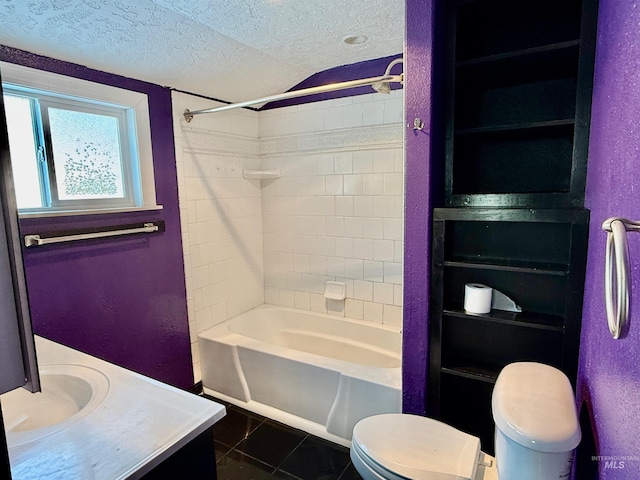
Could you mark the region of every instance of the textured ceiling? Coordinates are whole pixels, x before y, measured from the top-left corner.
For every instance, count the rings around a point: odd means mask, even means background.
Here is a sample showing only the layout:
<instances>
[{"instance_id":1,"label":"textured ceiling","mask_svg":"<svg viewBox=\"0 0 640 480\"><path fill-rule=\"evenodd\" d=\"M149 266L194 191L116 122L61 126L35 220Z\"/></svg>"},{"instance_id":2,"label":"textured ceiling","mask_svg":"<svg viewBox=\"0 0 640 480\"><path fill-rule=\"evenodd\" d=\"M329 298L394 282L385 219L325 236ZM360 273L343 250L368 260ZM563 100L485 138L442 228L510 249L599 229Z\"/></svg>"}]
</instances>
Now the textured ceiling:
<instances>
[{"instance_id":1,"label":"textured ceiling","mask_svg":"<svg viewBox=\"0 0 640 480\"><path fill-rule=\"evenodd\" d=\"M286 91L314 73L338 66L400 53L403 48L404 26L404 0L52 0L0 0L0 44L114 73L228 101L240 101ZM343 37L354 34L366 35L369 41L360 45L348 45L342 42Z\"/></svg>"}]
</instances>

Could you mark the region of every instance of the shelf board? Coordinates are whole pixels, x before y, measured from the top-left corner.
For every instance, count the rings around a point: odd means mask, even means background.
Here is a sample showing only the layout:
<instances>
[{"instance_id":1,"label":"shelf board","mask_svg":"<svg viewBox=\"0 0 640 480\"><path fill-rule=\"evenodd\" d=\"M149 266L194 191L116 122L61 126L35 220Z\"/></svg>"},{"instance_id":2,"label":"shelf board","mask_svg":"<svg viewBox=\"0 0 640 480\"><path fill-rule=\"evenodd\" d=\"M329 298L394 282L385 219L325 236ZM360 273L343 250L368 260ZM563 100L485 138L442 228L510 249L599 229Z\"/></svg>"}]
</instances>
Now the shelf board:
<instances>
[{"instance_id":1,"label":"shelf board","mask_svg":"<svg viewBox=\"0 0 640 480\"><path fill-rule=\"evenodd\" d=\"M465 207L474 207L470 210L495 208L522 209L530 209L534 206L538 208L548 210L553 209L560 210L572 207L579 208L583 208L580 198L573 196L569 191L555 192L523 192L497 193L486 193L473 191L463 192L456 190L448 195L445 201L448 208Z\"/></svg>"},{"instance_id":2,"label":"shelf board","mask_svg":"<svg viewBox=\"0 0 640 480\"><path fill-rule=\"evenodd\" d=\"M441 373L489 383L494 384L499 373L499 369L487 368L483 366L470 365L470 361L468 364L451 366L449 367L441 367Z\"/></svg>"},{"instance_id":3,"label":"shelf board","mask_svg":"<svg viewBox=\"0 0 640 480\"><path fill-rule=\"evenodd\" d=\"M575 121L572 117L571 119L564 119L545 121L529 122L518 124L496 125L457 129L454 134L458 135L484 134L491 133L504 133L531 130L560 129L574 126Z\"/></svg>"},{"instance_id":4,"label":"shelf board","mask_svg":"<svg viewBox=\"0 0 640 480\"><path fill-rule=\"evenodd\" d=\"M501 206L499 207L465 208L466 207L446 207L434 208L433 212L434 220L447 222L448 221L482 222L553 223L562 223L566 224L579 223L584 224L588 223L589 217L589 211L583 208L579 209L557 209L521 208L510 208ZM459 260L455 257L450 260Z\"/></svg>"},{"instance_id":5,"label":"shelf board","mask_svg":"<svg viewBox=\"0 0 640 480\"><path fill-rule=\"evenodd\" d=\"M569 41L561 42L534 47L525 49L507 52L469 59L456 62L456 67L460 68L471 67L484 64L522 58L529 56L554 52L575 48L579 48L580 44L580 40L571 40Z\"/></svg>"},{"instance_id":6,"label":"shelf board","mask_svg":"<svg viewBox=\"0 0 640 480\"><path fill-rule=\"evenodd\" d=\"M492 55L478 59L466 60L457 63L454 84L454 95L469 94L479 95L483 92L517 88L538 84L539 87L550 82L556 82L564 79L570 85L574 85L577 80L579 53L579 47L571 42L562 42L563 48L538 48L522 50L505 54ZM540 99L541 103L550 99L546 97Z\"/></svg>"},{"instance_id":7,"label":"shelf board","mask_svg":"<svg viewBox=\"0 0 640 480\"><path fill-rule=\"evenodd\" d=\"M481 321L485 321L521 327L560 332L564 332L564 319L558 316L546 314L530 312L511 312L493 309L488 314L476 314L468 313L461 309L443 309L443 316L470 319Z\"/></svg>"},{"instance_id":8,"label":"shelf board","mask_svg":"<svg viewBox=\"0 0 640 480\"><path fill-rule=\"evenodd\" d=\"M556 264L537 262L525 262L500 259L477 258L472 259L466 258L454 258L456 259L446 260L442 263L446 267L463 268L485 270L494 270L510 272L544 275L565 276L569 274L568 265L564 264Z\"/></svg>"}]
</instances>

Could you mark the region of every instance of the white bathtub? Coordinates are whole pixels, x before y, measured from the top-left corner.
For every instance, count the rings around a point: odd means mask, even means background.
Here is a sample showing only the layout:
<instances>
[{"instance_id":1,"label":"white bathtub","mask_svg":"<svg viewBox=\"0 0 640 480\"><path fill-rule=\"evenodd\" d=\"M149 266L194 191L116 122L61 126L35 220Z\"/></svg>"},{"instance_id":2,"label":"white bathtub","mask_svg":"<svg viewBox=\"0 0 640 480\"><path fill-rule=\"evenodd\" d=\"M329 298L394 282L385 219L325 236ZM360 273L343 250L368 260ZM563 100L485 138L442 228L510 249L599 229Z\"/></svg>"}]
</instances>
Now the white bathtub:
<instances>
[{"instance_id":1,"label":"white bathtub","mask_svg":"<svg viewBox=\"0 0 640 480\"><path fill-rule=\"evenodd\" d=\"M353 427L358 420L378 413L396 413L401 411L401 336L399 332L384 326L317 313L269 305L263 305L202 332L199 336L203 385L205 393L343 445L349 446Z\"/></svg>"}]
</instances>

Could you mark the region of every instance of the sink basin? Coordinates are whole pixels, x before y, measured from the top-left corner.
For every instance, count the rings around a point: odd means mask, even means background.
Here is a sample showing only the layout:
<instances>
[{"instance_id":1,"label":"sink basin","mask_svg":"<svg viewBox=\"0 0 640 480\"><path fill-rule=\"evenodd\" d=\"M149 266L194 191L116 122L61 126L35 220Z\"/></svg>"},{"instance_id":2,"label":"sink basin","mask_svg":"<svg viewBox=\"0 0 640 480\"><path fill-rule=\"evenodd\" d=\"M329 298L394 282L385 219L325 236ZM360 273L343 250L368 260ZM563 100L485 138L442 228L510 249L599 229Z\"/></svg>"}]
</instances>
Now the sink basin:
<instances>
[{"instance_id":1,"label":"sink basin","mask_svg":"<svg viewBox=\"0 0 640 480\"><path fill-rule=\"evenodd\" d=\"M20 388L4 394L0 398L8 445L10 447L26 444L57 432L84 417L97 407L104 399L109 389L109 381L100 371L80 365L62 364L44 366L40 368L41 392L31 393L24 389Z\"/></svg>"}]
</instances>

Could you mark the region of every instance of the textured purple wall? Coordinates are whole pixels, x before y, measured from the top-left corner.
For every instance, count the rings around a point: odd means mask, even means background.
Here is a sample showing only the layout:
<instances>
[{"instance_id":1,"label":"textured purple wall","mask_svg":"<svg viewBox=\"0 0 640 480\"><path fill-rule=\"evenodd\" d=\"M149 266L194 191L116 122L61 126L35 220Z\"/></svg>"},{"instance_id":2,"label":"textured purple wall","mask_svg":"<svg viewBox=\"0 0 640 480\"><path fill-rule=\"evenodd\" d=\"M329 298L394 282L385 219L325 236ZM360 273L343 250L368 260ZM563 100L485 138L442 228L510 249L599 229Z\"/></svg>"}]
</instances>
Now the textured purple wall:
<instances>
[{"instance_id":1,"label":"textured purple wall","mask_svg":"<svg viewBox=\"0 0 640 480\"><path fill-rule=\"evenodd\" d=\"M165 209L152 212L64 217L21 220L22 233L44 233L52 231L108 225L127 224L164 219L167 231L159 234L54 245L25 251L24 255L33 326L35 333L178 387L187 388L193 385L184 278L170 90L159 86L0 46L0 60L148 94L149 104L157 202Z\"/></svg>"},{"instance_id":2,"label":"textured purple wall","mask_svg":"<svg viewBox=\"0 0 640 480\"><path fill-rule=\"evenodd\" d=\"M433 118L434 78L432 64L434 60L434 42L435 0L407 0L405 9L406 21L405 66L405 124L412 126L415 118L420 118L424 123L423 131L415 131L407 126L405 137L405 225L403 335L403 411L408 413L425 414L428 354L428 330L430 251L432 196L430 178L434 173L431 165L434 154L431 138L438 136L439 121Z\"/></svg>"},{"instance_id":3,"label":"textured purple wall","mask_svg":"<svg viewBox=\"0 0 640 480\"><path fill-rule=\"evenodd\" d=\"M578 401L588 409L595 438L598 455L621 456L638 456L637 460L626 461L621 469L603 461L597 462L601 479L637 480L640 476L640 233L628 234L632 274L631 324L628 336L621 340L613 340L608 332L604 302L603 272L606 234L601 230L602 221L611 216L621 216L640 221L640 26L640 2L633 0L600 0L599 20L586 199L586 205L591 211L591 221L578 382Z\"/></svg>"}]
</instances>

